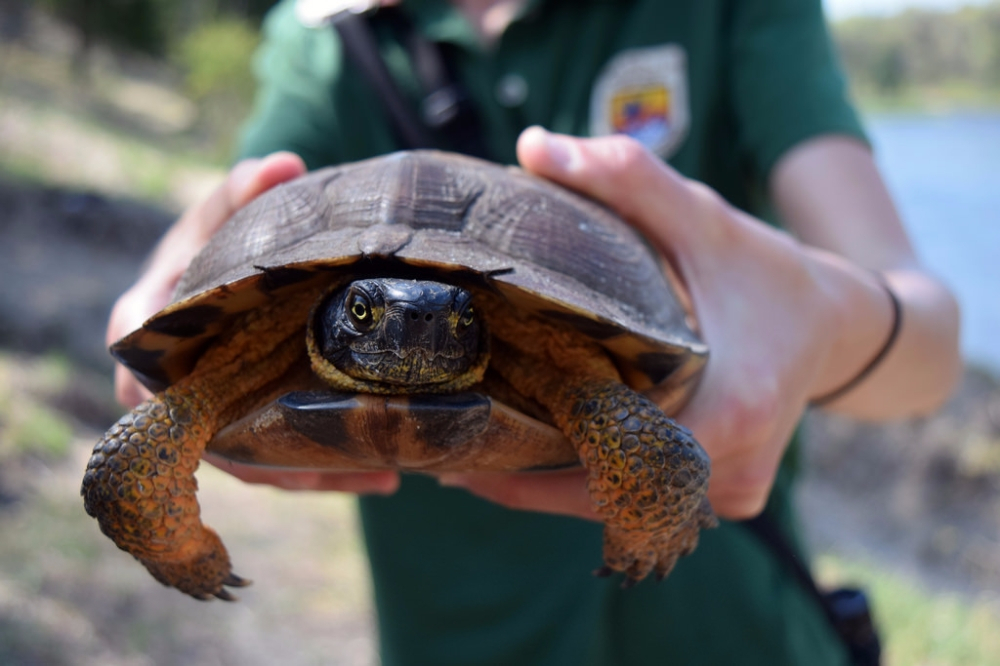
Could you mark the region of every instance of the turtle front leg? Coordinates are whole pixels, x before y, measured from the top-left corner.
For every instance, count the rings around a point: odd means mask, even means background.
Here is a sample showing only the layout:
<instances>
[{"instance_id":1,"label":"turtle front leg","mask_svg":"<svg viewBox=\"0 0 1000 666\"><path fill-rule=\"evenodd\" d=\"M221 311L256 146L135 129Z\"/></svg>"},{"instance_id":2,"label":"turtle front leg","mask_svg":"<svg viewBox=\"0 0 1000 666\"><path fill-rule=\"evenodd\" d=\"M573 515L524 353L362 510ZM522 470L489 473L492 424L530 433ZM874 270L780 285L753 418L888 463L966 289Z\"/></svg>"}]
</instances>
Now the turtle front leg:
<instances>
[{"instance_id":1,"label":"turtle front leg","mask_svg":"<svg viewBox=\"0 0 1000 666\"><path fill-rule=\"evenodd\" d=\"M625 572L627 587L654 572L659 580L669 573L679 557L691 553L697 545L699 529L716 526L717 522L706 496L710 471L710 459L688 430L667 417L653 402L617 381L594 379L563 389L566 411L555 417L576 447L581 461L589 471L588 489L596 509L605 521L604 552L606 567L598 573Z\"/></svg>"},{"instance_id":2,"label":"turtle front leg","mask_svg":"<svg viewBox=\"0 0 1000 666\"><path fill-rule=\"evenodd\" d=\"M199 599L235 599L224 587L240 587L250 583L232 573L228 553L216 533L202 524L196 494L198 484L193 474L208 443L220 427L230 422L304 355L302 323L316 295L312 289L267 303L249 312L233 323L227 333L207 350L188 376L139 406L116 423L95 446L81 488L87 512L98 520L101 530L121 548L136 557L157 580Z\"/></svg>"},{"instance_id":3,"label":"turtle front leg","mask_svg":"<svg viewBox=\"0 0 1000 666\"><path fill-rule=\"evenodd\" d=\"M157 580L199 599L235 599L223 586L242 587L250 583L232 573L228 553L216 533L202 524L196 495L197 483L194 474L206 445L215 429L209 415L211 411L198 393L189 387L179 390L172 388L140 405L117 422L96 445L88 464L81 491L87 512L98 520L102 532L141 562Z\"/></svg>"}]
</instances>

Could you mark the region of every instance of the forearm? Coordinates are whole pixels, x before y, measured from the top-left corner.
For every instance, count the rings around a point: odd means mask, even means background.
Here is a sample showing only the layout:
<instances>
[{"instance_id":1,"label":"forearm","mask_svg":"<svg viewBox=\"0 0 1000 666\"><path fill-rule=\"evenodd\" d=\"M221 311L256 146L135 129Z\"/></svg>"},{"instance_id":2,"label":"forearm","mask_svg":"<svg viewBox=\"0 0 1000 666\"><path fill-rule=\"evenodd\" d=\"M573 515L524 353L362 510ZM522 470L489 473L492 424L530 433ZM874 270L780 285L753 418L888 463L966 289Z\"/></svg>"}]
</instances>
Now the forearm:
<instances>
[{"instance_id":1,"label":"forearm","mask_svg":"<svg viewBox=\"0 0 1000 666\"><path fill-rule=\"evenodd\" d=\"M958 307L953 296L939 281L918 268L895 268L875 272L862 269L844 259L828 253L809 251L823 265L832 302L837 309L836 329L826 361L813 386L812 399L825 396L846 385L865 370L887 343L893 324L893 308L887 289L891 289L900 306L899 329L887 352L860 382L824 407L854 417L869 420L883 420L921 415L933 411L946 400L962 371L958 349Z\"/></svg>"},{"instance_id":2,"label":"forearm","mask_svg":"<svg viewBox=\"0 0 1000 666\"><path fill-rule=\"evenodd\" d=\"M826 362L815 383L812 398L821 397L848 383L871 362L885 344L892 325L892 307L886 288L891 289L901 304L900 330L889 351L866 378L841 397L830 403L828 408L859 418L879 420L919 415L936 409L947 397L962 369L958 345L959 316L957 303L947 288L920 265L908 240L893 203L867 147L853 139L831 136L821 137L797 147L779 162L772 176L772 195L788 226L816 261L825 293L836 310L835 331Z\"/></svg>"}]
</instances>

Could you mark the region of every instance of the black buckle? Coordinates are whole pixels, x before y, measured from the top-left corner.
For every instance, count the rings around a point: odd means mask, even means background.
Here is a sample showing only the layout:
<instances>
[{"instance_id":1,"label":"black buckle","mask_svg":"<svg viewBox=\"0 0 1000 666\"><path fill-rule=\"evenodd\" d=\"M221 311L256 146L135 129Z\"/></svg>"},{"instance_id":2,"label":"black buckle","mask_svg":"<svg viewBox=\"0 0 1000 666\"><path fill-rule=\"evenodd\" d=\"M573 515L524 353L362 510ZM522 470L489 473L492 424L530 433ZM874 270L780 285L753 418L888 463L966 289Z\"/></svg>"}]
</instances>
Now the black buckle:
<instances>
[{"instance_id":1,"label":"black buckle","mask_svg":"<svg viewBox=\"0 0 1000 666\"><path fill-rule=\"evenodd\" d=\"M873 620L867 595L862 590L851 588L843 588L823 593L824 605L835 629L850 652L852 662L858 666L877 666L880 662L881 646Z\"/></svg>"}]
</instances>

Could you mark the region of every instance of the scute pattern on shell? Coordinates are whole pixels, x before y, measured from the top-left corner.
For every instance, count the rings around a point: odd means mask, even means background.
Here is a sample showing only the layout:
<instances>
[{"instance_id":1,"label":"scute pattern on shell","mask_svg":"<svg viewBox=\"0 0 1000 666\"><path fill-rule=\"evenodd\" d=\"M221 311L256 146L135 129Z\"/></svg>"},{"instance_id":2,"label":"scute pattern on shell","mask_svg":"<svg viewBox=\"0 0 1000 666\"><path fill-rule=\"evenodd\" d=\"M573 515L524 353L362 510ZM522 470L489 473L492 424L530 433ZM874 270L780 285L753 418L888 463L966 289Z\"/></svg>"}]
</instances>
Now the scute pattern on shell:
<instances>
[{"instance_id":1,"label":"scute pattern on shell","mask_svg":"<svg viewBox=\"0 0 1000 666\"><path fill-rule=\"evenodd\" d=\"M698 375L708 351L687 324L686 314L652 250L627 224L596 203L517 169L450 154L418 150L321 170L268 191L233 217L196 258L176 290L174 303L136 332L114 345L113 353L159 390L188 373L202 350L239 313L264 303L270 293L326 282L378 266L484 281L526 311L581 322L580 330L593 336L618 359L629 385L646 390L661 380L674 385ZM652 355L677 357L676 368L669 376L645 371L643 359ZM194 322L185 312L200 313Z\"/></svg>"}]
</instances>

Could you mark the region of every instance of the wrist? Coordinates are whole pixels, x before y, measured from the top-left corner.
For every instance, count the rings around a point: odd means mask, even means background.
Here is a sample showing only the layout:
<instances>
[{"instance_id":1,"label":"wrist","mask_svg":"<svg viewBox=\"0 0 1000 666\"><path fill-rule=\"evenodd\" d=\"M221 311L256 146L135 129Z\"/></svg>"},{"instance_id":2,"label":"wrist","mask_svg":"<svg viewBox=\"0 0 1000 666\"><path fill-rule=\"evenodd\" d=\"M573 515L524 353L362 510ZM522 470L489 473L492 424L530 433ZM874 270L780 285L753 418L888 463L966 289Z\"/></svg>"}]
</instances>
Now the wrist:
<instances>
[{"instance_id":1,"label":"wrist","mask_svg":"<svg viewBox=\"0 0 1000 666\"><path fill-rule=\"evenodd\" d=\"M880 273L869 272L851 264L840 257L817 251L825 273L826 291L833 316L827 337L827 352L809 392L810 401L817 406L833 403L852 392L878 370L895 345L903 321L902 304Z\"/></svg>"}]
</instances>

